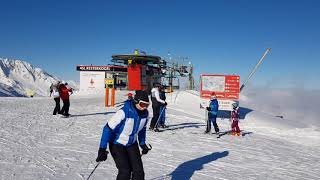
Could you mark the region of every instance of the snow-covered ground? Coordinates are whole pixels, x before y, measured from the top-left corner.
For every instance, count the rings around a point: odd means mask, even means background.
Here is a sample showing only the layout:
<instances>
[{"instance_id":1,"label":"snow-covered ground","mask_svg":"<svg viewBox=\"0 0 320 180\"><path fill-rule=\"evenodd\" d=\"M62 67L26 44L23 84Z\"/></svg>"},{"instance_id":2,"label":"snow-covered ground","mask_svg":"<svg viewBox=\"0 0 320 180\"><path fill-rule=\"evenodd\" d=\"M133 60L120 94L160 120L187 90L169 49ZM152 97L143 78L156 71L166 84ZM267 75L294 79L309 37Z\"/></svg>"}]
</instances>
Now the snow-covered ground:
<instances>
[{"instance_id":1,"label":"snow-covered ground","mask_svg":"<svg viewBox=\"0 0 320 180\"><path fill-rule=\"evenodd\" d=\"M176 180L193 179L198 180L221 179L286 179L320 179L320 141L319 120L316 115L316 107L313 111L312 107L320 104L315 100L313 106L307 109L296 107L289 94L271 93L265 99L261 99L249 92L241 97L241 117L240 126L243 136L237 137L225 135L218 139L214 134L202 134L205 129L204 111L199 109L199 97L193 92L180 91L167 95L168 105L166 124L170 127L162 132L147 132L147 141L154 147L146 156L142 156L146 175L146 179L172 179ZM104 96L82 95L72 95L70 112L73 116L69 118L64 118L52 115L54 100L48 97L24 98L0 98L0 176L2 180L17 179L86 179L96 164L95 160L103 127L108 119L114 114L115 108L104 108ZM90 179L115 179L118 172L110 155L105 162L101 163ZM220 117L218 121L221 131L228 131L230 124L228 118ZM125 99L125 92L117 92L117 102ZM315 97L310 99L319 99L319 93L315 93ZM306 107L302 103L299 107ZM152 116L152 110L150 106L150 113ZM302 101L306 97L300 97Z\"/></svg>"}]
</instances>

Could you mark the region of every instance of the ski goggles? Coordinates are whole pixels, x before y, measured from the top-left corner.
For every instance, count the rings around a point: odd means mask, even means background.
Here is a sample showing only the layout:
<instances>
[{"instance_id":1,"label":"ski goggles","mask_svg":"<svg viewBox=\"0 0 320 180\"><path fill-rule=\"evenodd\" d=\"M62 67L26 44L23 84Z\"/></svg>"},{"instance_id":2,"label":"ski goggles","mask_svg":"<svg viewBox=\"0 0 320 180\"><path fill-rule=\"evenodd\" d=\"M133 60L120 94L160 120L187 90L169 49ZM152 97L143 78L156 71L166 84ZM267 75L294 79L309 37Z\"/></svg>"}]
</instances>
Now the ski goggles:
<instances>
[{"instance_id":1,"label":"ski goggles","mask_svg":"<svg viewBox=\"0 0 320 180\"><path fill-rule=\"evenodd\" d=\"M150 103L148 102L144 102L146 101L139 100L139 102L138 103L141 108L148 108L148 107Z\"/></svg>"}]
</instances>

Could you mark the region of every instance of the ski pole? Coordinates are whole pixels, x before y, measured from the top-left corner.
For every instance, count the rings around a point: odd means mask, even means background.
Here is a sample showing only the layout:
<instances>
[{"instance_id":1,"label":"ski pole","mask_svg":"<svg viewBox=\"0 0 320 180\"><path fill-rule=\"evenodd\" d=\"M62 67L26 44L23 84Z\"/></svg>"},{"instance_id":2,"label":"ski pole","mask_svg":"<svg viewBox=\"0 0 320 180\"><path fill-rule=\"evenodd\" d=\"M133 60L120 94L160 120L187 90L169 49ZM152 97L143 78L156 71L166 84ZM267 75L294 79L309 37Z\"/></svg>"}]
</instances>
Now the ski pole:
<instances>
[{"instance_id":1,"label":"ski pole","mask_svg":"<svg viewBox=\"0 0 320 180\"><path fill-rule=\"evenodd\" d=\"M89 179L99 165L100 163L99 161L97 164L88 177L87 180L89 180Z\"/></svg>"},{"instance_id":2,"label":"ski pole","mask_svg":"<svg viewBox=\"0 0 320 180\"><path fill-rule=\"evenodd\" d=\"M166 107L167 106L165 106L160 113L157 121L155 125L155 128L157 128L157 126L161 117L161 116L164 111Z\"/></svg>"}]
</instances>

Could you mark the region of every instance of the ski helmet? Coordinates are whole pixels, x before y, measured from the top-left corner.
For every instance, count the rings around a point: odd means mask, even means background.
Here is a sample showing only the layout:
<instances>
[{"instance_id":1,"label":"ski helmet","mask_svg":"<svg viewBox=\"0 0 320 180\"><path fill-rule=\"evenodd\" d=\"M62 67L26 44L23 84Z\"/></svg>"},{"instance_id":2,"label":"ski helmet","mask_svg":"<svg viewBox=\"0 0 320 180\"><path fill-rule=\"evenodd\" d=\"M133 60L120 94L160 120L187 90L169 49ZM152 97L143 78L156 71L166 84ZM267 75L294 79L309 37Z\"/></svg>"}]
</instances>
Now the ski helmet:
<instances>
[{"instance_id":1,"label":"ski helmet","mask_svg":"<svg viewBox=\"0 0 320 180\"><path fill-rule=\"evenodd\" d=\"M145 91L141 90L137 90L135 93L134 100L138 102L141 100L142 101L149 103L149 99L148 95Z\"/></svg>"},{"instance_id":2,"label":"ski helmet","mask_svg":"<svg viewBox=\"0 0 320 180\"><path fill-rule=\"evenodd\" d=\"M238 103L233 103L232 105L233 109L236 109L238 107Z\"/></svg>"}]
</instances>

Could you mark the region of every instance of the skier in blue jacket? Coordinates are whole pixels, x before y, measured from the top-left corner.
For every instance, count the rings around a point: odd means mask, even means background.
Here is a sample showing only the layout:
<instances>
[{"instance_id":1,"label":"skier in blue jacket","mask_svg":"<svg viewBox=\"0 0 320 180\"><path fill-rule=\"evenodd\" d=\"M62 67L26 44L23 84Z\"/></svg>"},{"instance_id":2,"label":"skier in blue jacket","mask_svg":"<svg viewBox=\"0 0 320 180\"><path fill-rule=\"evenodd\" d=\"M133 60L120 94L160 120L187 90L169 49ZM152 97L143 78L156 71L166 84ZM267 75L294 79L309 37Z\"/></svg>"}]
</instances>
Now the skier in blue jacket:
<instances>
[{"instance_id":1,"label":"skier in blue jacket","mask_svg":"<svg viewBox=\"0 0 320 180\"><path fill-rule=\"evenodd\" d=\"M116 112L114 116L110 119L104 127L101 139L98 153L97 162L105 161L107 158L108 152L106 149L109 144L109 149L117 167L118 171L117 180L127 180L131 179L136 180L143 180L145 176L140 152L139 147L140 146L142 150L142 154L147 154L150 149L146 144L146 126L148 119L148 113L149 99L147 93L144 91L136 91L135 97L131 100L127 100L122 108Z\"/></svg>"},{"instance_id":2,"label":"skier in blue jacket","mask_svg":"<svg viewBox=\"0 0 320 180\"><path fill-rule=\"evenodd\" d=\"M211 132L211 123L213 124L216 134L219 133L219 128L216 122L216 120L218 112L219 106L216 96L217 95L213 92L211 95L211 97L209 107L206 108L208 112L208 118L207 125L205 133L207 133Z\"/></svg>"}]
</instances>

